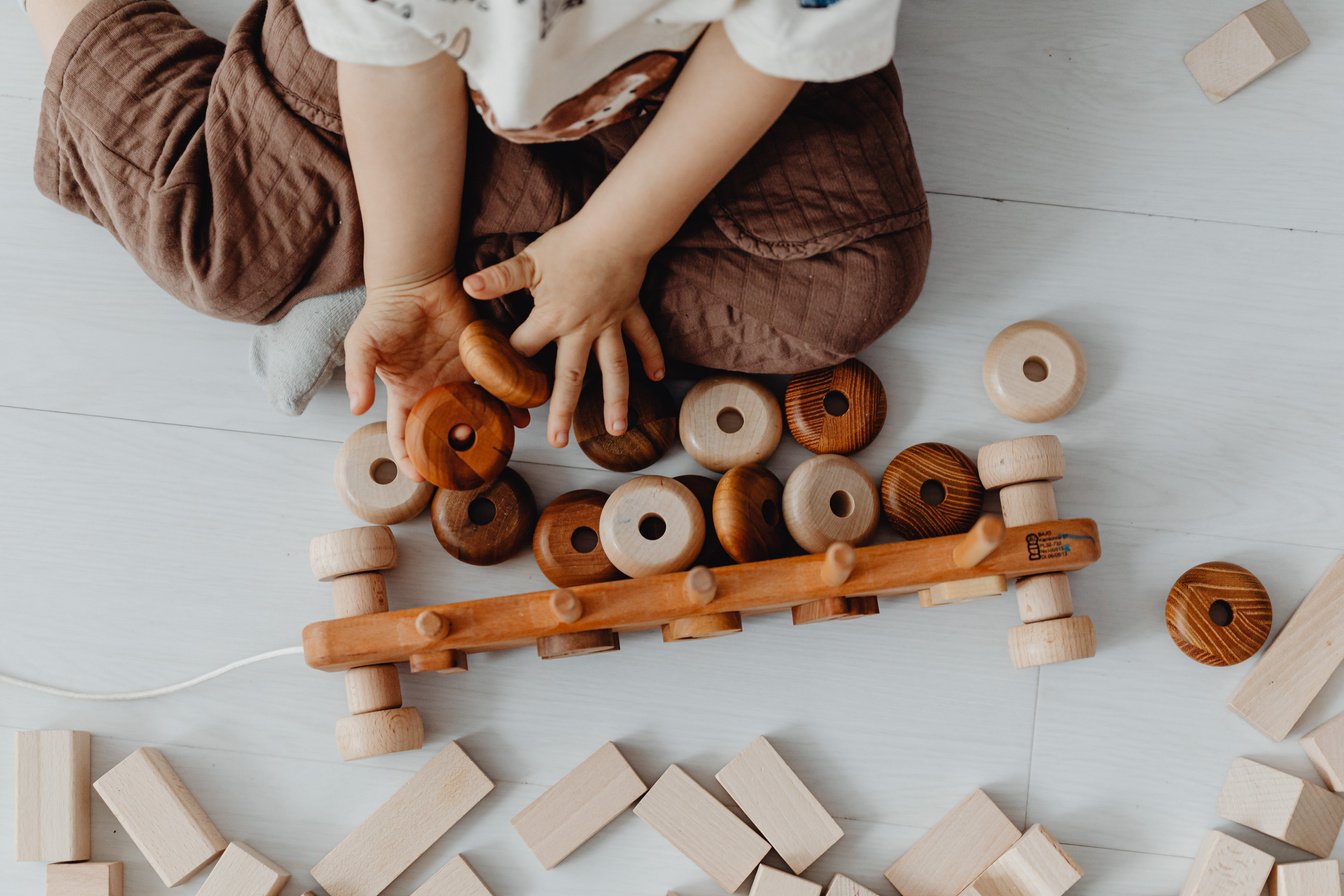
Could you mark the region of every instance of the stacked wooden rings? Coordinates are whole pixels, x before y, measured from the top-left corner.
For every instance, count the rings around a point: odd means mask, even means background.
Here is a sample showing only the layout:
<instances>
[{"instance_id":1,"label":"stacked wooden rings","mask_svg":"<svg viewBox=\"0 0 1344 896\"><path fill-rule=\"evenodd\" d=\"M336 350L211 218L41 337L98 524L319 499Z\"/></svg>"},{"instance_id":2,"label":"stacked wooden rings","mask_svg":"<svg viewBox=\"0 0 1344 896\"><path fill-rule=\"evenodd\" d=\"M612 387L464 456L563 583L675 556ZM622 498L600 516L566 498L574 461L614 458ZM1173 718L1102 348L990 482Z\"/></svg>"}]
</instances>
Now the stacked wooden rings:
<instances>
[{"instance_id":1,"label":"stacked wooden rings","mask_svg":"<svg viewBox=\"0 0 1344 896\"><path fill-rule=\"evenodd\" d=\"M802 374L793 378L787 386L784 400L787 423L793 437L804 447L816 454L853 454L870 444L880 432L885 421L887 409L885 389L876 373L859 361L851 360L834 367Z\"/></svg>"},{"instance_id":2,"label":"stacked wooden rings","mask_svg":"<svg viewBox=\"0 0 1344 896\"><path fill-rule=\"evenodd\" d=\"M899 534L906 539L920 539L968 532L981 515L985 490L973 460L951 445L930 442L917 444L905 449L892 460L883 474L881 490L883 512Z\"/></svg>"},{"instance_id":3,"label":"stacked wooden rings","mask_svg":"<svg viewBox=\"0 0 1344 896\"><path fill-rule=\"evenodd\" d=\"M998 334L990 344L983 361L983 383L989 398L1001 412L1020 421L1038 423L1055 419L1073 408L1081 396L1086 385L1087 371L1086 359L1077 341L1066 331L1047 321L1031 320L1013 324Z\"/></svg>"},{"instance_id":4,"label":"stacked wooden rings","mask_svg":"<svg viewBox=\"0 0 1344 896\"><path fill-rule=\"evenodd\" d=\"M773 454L781 438L783 423L781 411L773 394L761 383L743 376L722 375L701 380L692 387L682 401L679 417L680 439L688 454L707 469L722 473L736 466L766 461Z\"/></svg>"},{"instance_id":5,"label":"stacked wooden rings","mask_svg":"<svg viewBox=\"0 0 1344 896\"><path fill-rule=\"evenodd\" d=\"M452 383L429 390L412 408L406 424L406 447L412 463L421 476L441 488L460 491L474 489L493 481L504 471L514 447L514 429L510 415L504 404L474 383Z\"/></svg>"},{"instance_id":6,"label":"stacked wooden rings","mask_svg":"<svg viewBox=\"0 0 1344 896\"><path fill-rule=\"evenodd\" d=\"M359 428L344 442L337 455L334 472L335 486L340 499L351 512L365 521L380 525L391 525L411 519L421 513L428 504L434 492L434 484L427 482L413 482L400 471L391 454L385 422L379 421Z\"/></svg>"}]
</instances>

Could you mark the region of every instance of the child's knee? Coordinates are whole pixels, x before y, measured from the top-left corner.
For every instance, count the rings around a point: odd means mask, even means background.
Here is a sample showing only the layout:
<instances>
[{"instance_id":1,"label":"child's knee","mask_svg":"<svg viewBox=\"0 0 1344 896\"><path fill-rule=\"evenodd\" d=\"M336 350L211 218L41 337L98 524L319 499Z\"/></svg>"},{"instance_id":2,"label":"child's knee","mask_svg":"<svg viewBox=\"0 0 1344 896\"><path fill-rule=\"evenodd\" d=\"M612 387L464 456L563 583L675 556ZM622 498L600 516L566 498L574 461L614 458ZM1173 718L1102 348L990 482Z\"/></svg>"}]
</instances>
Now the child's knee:
<instances>
[{"instance_id":1,"label":"child's knee","mask_svg":"<svg viewBox=\"0 0 1344 896\"><path fill-rule=\"evenodd\" d=\"M920 295L927 275L931 243L929 225L925 223L913 228L872 238L832 252L834 267L831 276L836 285L834 325L820 332L810 341L821 356L843 359L855 356L874 342L904 317Z\"/></svg>"}]
</instances>

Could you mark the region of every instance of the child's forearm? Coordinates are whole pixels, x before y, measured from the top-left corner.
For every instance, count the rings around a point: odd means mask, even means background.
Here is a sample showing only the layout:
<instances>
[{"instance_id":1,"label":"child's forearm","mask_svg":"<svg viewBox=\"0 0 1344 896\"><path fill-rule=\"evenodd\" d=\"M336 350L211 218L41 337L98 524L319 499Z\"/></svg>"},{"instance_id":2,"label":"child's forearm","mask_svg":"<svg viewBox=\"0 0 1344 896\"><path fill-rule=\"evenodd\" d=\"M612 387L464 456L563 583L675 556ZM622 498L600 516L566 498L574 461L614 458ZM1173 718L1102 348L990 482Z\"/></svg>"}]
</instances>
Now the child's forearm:
<instances>
[{"instance_id":1,"label":"child's forearm","mask_svg":"<svg viewBox=\"0 0 1344 896\"><path fill-rule=\"evenodd\" d=\"M383 67L338 63L338 88L343 123L363 220L365 280L371 292L413 290L452 272L458 237L465 156L468 100L463 73L450 57L440 54L426 62L404 67Z\"/></svg>"},{"instance_id":2,"label":"child's forearm","mask_svg":"<svg viewBox=\"0 0 1344 896\"><path fill-rule=\"evenodd\" d=\"M766 75L744 62L730 43L721 24L708 28L651 124L585 205L582 216L635 252L650 256L668 242L697 206L772 125L795 96L802 83Z\"/></svg>"}]
</instances>

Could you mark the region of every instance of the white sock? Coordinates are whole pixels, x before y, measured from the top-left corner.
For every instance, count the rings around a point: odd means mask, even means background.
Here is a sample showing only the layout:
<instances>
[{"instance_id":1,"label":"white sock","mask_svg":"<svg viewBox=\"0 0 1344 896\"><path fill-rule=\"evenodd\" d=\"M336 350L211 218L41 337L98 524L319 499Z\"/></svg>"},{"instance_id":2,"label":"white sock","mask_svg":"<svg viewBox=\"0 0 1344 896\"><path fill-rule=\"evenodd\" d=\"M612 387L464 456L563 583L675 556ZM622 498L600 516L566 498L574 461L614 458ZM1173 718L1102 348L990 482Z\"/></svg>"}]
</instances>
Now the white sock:
<instances>
[{"instance_id":1,"label":"white sock","mask_svg":"<svg viewBox=\"0 0 1344 896\"><path fill-rule=\"evenodd\" d=\"M254 333L251 350L251 370L263 382L273 407L292 417L301 414L315 394L332 376L334 369L344 363L344 339L365 302L365 288L359 287L341 293L308 299L298 303L281 321L258 328Z\"/></svg>"}]
</instances>

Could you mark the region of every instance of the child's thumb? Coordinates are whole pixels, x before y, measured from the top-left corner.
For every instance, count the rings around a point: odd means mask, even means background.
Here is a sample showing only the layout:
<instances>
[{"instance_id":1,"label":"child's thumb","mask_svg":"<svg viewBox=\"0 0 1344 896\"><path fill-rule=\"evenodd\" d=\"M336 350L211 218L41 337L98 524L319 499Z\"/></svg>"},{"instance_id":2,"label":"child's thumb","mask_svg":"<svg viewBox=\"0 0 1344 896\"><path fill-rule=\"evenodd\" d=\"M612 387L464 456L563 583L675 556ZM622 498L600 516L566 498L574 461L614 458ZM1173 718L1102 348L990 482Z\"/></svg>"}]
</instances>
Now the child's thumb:
<instances>
[{"instance_id":1,"label":"child's thumb","mask_svg":"<svg viewBox=\"0 0 1344 896\"><path fill-rule=\"evenodd\" d=\"M536 280L536 269L532 257L525 251L511 258L470 275L463 282L464 290L473 298L480 300L492 300L522 290L532 288Z\"/></svg>"}]
</instances>

